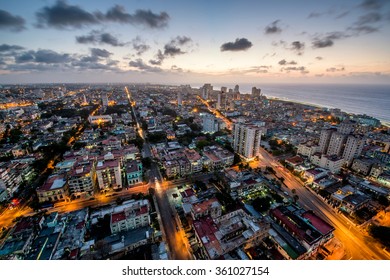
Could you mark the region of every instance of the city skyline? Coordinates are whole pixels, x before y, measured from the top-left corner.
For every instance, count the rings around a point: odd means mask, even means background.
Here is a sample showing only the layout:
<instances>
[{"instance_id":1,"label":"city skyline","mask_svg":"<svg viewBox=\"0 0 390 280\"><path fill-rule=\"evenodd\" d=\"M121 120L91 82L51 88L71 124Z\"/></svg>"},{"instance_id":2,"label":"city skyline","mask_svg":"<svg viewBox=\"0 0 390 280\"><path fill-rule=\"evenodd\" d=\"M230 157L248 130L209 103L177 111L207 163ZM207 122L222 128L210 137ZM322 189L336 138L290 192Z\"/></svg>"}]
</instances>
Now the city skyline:
<instances>
[{"instance_id":1,"label":"city skyline","mask_svg":"<svg viewBox=\"0 0 390 280\"><path fill-rule=\"evenodd\" d=\"M27 5L22 1L5 2L0 7L0 33L2 37L0 44L0 83L63 82L117 82L190 83L200 84L205 81L213 83L358 83L375 83L388 84L390 72L390 54L387 46L390 42L390 4L381 0L312 2L308 1L278 2L255 1L212 3L204 1L185 3L178 1L118 1L114 3L103 1L36 1Z\"/></svg>"}]
</instances>

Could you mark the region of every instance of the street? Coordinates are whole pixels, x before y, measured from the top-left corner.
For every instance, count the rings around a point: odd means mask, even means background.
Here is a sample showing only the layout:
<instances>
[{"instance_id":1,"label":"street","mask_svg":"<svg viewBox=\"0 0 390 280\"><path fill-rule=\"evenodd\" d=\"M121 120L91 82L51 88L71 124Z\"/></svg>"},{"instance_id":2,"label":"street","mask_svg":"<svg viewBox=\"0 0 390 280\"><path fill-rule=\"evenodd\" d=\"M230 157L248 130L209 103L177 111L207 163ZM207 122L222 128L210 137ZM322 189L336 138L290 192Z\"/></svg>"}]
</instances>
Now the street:
<instances>
[{"instance_id":1,"label":"street","mask_svg":"<svg viewBox=\"0 0 390 280\"><path fill-rule=\"evenodd\" d=\"M286 169L266 151L260 147L259 166L271 166L275 171L277 177L284 177L284 183L288 188L288 189L282 186L283 191L287 191L291 196L291 190L295 189L299 198L298 203L306 209L311 209L319 216L328 222L330 222L335 228L334 235L343 245L346 252L344 259L365 260L376 259L380 260L389 259L389 257L370 236L360 228L354 224L341 214L336 213L336 211L313 192L305 187Z\"/></svg>"}]
</instances>

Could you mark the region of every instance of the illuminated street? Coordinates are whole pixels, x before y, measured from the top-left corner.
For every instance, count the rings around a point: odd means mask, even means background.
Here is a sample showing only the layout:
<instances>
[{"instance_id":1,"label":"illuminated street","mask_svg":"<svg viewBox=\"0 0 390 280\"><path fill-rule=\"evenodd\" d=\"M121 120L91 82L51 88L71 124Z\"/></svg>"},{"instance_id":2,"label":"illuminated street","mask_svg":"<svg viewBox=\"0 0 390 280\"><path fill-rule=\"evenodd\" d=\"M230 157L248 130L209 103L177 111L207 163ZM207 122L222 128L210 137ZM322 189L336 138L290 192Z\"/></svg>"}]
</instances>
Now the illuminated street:
<instances>
[{"instance_id":1,"label":"illuminated street","mask_svg":"<svg viewBox=\"0 0 390 280\"><path fill-rule=\"evenodd\" d=\"M310 190L306 188L286 169L277 162L268 152L261 148L261 152L259 166L272 166L275 171L277 177L283 177L288 189L283 186L283 190L287 191L291 196L291 190L295 189L299 198L298 203L307 209L311 209L315 211L315 213L329 222L336 228L334 235L343 244L346 254L343 259L352 259L356 260L367 259L390 259L390 256L380 248L378 244L365 232L357 226L356 226L341 214L337 214L335 210Z\"/></svg>"}]
</instances>

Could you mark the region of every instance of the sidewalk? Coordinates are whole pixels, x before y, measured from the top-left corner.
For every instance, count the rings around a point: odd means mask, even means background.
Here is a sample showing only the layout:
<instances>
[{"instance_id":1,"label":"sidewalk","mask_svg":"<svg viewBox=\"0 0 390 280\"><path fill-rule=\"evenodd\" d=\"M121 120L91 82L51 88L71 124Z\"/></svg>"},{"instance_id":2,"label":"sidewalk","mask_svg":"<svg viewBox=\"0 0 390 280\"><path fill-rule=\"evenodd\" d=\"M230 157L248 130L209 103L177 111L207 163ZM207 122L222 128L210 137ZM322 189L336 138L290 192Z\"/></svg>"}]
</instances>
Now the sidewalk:
<instances>
[{"instance_id":1,"label":"sidewalk","mask_svg":"<svg viewBox=\"0 0 390 280\"><path fill-rule=\"evenodd\" d=\"M332 240L325 245L323 246L331 253L324 259L329 260L340 260L344 258L345 252L343 244L338 240L335 238L332 239Z\"/></svg>"}]
</instances>

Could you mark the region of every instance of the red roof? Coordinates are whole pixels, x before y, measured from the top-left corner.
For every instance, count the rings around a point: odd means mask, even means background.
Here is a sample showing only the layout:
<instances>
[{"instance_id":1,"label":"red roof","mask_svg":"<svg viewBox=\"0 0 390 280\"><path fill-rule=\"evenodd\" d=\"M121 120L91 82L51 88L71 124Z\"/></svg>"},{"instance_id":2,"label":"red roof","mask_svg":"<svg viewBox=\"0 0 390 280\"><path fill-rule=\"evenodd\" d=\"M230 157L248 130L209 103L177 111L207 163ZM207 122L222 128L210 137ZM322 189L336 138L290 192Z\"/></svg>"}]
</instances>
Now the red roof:
<instances>
[{"instance_id":1,"label":"red roof","mask_svg":"<svg viewBox=\"0 0 390 280\"><path fill-rule=\"evenodd\" d=\"M310 222L321 234L326 235L335 230L335 228L316 215L311 211L308 211L304 213L303 212L302 217L309 220Z\"/></svg>"},{"instance_id":2,"label":"red roof","mask_svg":"<svg viewBox=\"0 0 390 280\"><path fill-rule=\"evenodd\" d=\"M145 204L145 206L143 206L140 208L136 210L136 215L138 216L143 214L148 213L148 208Z\"/></svg>"},{"instance_id":3,"label":"red roof","mask_svg":"<svg viewBox=\"0 0 390 280\"><path fill-rule=\"evenodd\" d=\"M125 212L120 212L118 213L113 213L111 216L111 223L114 223L119 222L126 219L126 217Z\"/></svg>"}]
</instances>

